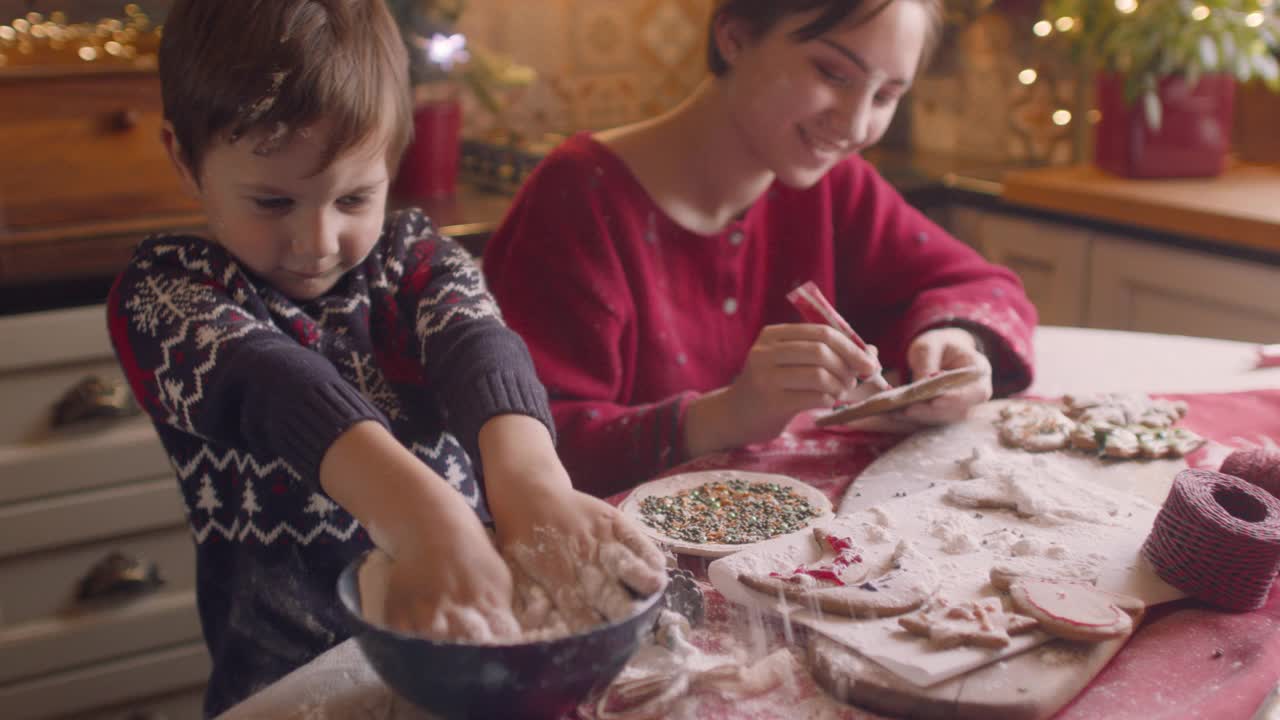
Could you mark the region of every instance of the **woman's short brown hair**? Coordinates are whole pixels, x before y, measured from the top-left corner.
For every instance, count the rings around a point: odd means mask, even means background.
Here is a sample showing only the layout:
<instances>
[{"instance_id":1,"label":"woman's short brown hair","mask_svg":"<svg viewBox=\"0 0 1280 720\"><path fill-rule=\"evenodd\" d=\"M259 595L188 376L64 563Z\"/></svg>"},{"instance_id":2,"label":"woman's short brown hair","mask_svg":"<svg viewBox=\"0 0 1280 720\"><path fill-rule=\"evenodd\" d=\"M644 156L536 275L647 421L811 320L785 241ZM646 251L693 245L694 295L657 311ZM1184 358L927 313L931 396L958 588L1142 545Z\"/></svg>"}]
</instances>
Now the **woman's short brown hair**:
<instances>
[{"instance_id":1,"label":"woman's short brown hair","mask_svg":"<svg viewBox=\"0 0 1280 720\"><path fill-rule=\"evenodd\" d=\"M708 29L707 46L708 69L718 77L728 72L729 66L716 44L714 33L717 20L722 17L732 17L745 21L749 33L754 40L760 38L786 16L822 10L815 19L793 32L792 37L797 43L815 39L843 23L851 17L858 16L861 23L876 16L891 3L900 0L717 0ZM910 0L924 5L930 16L930 34L927 39L921 67L927 62L937 44L942 22L942 0ZM860 13L868 3L870 8Z\"/></svg>"},{"instance_id":2,"label":"woman's short brown hair","mask_svg":"<svg viewBox=\"0 0 1280 720\"><path fill-rule=\"evenodd\" d=\"M203 157L214 140L235 141L249 132L266 131L268 140L257 145L255 151L266 155L289 139L291 133L325 119L331 126L325 164L384 128L389 131L388 158L393 172L412 135L412 105L407 53L397 26L382 0L177 0L169 11L163 29L159 63L165 117L172 125L185 163L198 179Z\"/></svg>"}]
</instances>

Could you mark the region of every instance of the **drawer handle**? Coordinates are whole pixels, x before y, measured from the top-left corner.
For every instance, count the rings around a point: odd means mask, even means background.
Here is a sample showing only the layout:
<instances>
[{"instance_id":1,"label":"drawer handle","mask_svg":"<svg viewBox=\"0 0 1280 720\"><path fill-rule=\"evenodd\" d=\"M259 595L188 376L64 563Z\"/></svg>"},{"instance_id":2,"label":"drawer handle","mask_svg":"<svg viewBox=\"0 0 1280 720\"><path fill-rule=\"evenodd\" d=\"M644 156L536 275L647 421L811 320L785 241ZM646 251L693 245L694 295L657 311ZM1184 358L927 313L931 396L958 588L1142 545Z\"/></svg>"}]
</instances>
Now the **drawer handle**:
<instances>
[{"instance_id":1,"label":"drawer handle","mask_svg":"<svg viewBox=\"0 0 1280 720\"><path fill-rule=\"evenodd\" d=\"M105 118L104 122L104 126L107 131L113 133L121 133L129 131L133 129L138 125L139 119L139 114L136 110L128 109L123 109L108 114Z\"/></svg>"},{"instance_id":2,"label":"drawer handle","mask_svg":"<svg viewBox=\"0 0 1280 720\"><path fill-rule=\"evenodd\" d=\"M95 375L89 375L70 388L56 404L53 409L53 427L59 428L92 420L111 419L132 416L140 411L127 387L121 382L103 379Z\"/></svg>"},{"instance_id":3,"label":"drawer handle","mask_svg":"<svg viewBox=\"0 0 1280 720\"><path fill-rule=\"evenodd\" d=\"M160 575L158 565L150 561L142 561L114 550L93 566L79 582L76 597L78 601L89 602L130 597L154 591L166 582Z\"/></svg>"}]
</instances>

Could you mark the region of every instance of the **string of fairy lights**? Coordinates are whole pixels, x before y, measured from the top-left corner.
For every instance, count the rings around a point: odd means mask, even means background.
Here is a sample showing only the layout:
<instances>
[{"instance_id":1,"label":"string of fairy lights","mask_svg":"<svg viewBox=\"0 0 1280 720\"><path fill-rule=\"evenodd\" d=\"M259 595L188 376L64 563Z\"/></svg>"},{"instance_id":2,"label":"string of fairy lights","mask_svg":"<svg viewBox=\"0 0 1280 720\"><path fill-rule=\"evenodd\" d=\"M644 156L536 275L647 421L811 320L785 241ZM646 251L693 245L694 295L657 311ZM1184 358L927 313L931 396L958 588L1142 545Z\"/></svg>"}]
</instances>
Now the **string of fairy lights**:
<instances>
[{"instance_id":1,"label":"string of fairy lights","mask_svg":"<svg viewBox=\"0 0 1280 720\"><path fill-rule=\"evenodd\" d=\"M154 67L162 28L152 22L149 16L136 4L131 3L123 7L123 17L101 19L94 23L69 23L65 12L57 11L47 14L33 12L0 26L0 68L26 66L68 64L124 65L135 67Z\"/></svg>"},{"instance_id":2,"label":"string of fairy lights","mask_svg":"<svg viewBox=\"0 0 1280 720\"><path fill-rule=\"evenodd\" d=\"M1056 34L1063 35L1079 30L1080 19L1069 16L1062 16L1055 18L1043 18L1033 24L1031 30L1038 39L1049 39ZM1248 26L1254 28L1263 25L1267 18L1264 12L1272 6L1275 0L1258 0L1259 10L1247 13L1243 16L1243 22ZM1018 82L1026 86L1033 86L1040 78L1040 74L1035 67L1023 67L1017 74ZM1073 120L1073 113L1067 108L1058 108L1051 113L1051 120L1055 125L1064 127L1070 125ZM1116 10L1123 14L1131 14L1137 11L1141 0L1113 0ZM1214 11L1204 4L1195 4L1190 11L1190 15L1193 20L1202 21L1208 20ZM1096 124L1101 116L1097 109L1089 109L1086 120L1091 124Z\"/></svg>"}]
</instances>

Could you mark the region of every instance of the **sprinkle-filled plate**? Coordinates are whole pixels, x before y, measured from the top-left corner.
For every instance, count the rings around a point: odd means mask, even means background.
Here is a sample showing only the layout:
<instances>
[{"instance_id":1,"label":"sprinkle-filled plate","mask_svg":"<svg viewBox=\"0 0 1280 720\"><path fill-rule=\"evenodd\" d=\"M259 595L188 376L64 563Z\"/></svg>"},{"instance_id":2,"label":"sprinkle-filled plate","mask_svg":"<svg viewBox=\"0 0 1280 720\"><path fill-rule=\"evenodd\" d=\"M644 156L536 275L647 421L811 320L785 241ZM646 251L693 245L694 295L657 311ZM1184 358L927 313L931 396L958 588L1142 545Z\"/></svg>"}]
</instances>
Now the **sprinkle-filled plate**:
<instances>
[{"instance_id":1,"label":"sprinkle-filled plate","mask_svg":"<svg viewBox=\"0 0 1280 720\"><path fill-rule=\"evenodd\" d=\"M781 475L722 469L686 473L657 479L638 486L619 506L620 510L635 519L643 530L657 542L677 553L715 558L722 557L767 540L805 530L833 516L832 504L821 491L796 479Z\"/></svg>"}]
</instances>

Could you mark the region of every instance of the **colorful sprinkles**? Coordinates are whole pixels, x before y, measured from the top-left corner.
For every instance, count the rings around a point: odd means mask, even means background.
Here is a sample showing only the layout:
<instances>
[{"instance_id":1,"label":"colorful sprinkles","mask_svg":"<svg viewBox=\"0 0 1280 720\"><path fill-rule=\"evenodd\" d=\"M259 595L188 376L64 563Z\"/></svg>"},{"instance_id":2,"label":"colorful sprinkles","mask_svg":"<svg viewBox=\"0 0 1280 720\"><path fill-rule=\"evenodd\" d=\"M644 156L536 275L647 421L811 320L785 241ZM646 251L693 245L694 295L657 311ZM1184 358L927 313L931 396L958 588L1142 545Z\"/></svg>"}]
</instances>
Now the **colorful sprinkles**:
<instances>
[{"instance_id":1,"label":"colorful sprinkles","mask_svg":"<svg viewBox=\"0 0 1280 720\"><path fill-rule=\"evenodd\" d=\"M819 516L821 512L791 488L774 483L754 483L739 479L709 482L671 495L645 497L640 504L641 519L651 527L674 539L695 543L740 544L760 541L802 529L811 519Z\"/></svg>"}]
</instances>

